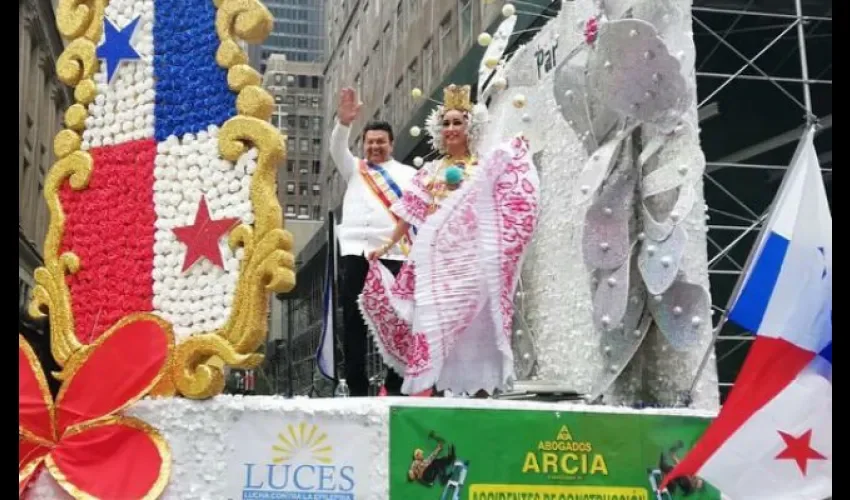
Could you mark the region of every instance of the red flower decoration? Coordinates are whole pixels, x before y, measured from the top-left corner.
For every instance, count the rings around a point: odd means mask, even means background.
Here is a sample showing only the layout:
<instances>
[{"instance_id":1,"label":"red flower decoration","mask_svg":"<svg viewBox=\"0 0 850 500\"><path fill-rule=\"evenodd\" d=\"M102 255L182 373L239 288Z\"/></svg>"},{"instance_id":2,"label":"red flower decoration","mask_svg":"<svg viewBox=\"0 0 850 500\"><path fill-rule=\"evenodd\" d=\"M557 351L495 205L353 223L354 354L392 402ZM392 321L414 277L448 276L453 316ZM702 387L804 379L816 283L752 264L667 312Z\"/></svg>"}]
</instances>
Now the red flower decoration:
<instances>
[{"instance_id":1,"label":"red flower decoration","mask_svg":"<svg viewBox=\"0 0 850 500\"><path fill-rule=\"evenodd\" d=\"M586 44L593 44L597 38L598 32L598 21L594 16L586 22L584 32L584 36Z\"/></svg>"},{"instance_id":2,"label":"red flower decoration","mask_svg":"<svg viewBox=\"0 0 850 500\"><path fill-rule=\"evenodd\" d=\"M23 337L19 335L19 495L23 495L27 486L37 475L43 465L62 488L76 498L157 498L165 488L170 472L170 450L164 438L153 428L139 419L123 416L118 413L148 393L160 379L167 364L174 339L167 323L149 314L133 314L120 321L66 366L67 376L54 403L49 391L43 370L31 347Z\"/></svg>"}]
</instances>

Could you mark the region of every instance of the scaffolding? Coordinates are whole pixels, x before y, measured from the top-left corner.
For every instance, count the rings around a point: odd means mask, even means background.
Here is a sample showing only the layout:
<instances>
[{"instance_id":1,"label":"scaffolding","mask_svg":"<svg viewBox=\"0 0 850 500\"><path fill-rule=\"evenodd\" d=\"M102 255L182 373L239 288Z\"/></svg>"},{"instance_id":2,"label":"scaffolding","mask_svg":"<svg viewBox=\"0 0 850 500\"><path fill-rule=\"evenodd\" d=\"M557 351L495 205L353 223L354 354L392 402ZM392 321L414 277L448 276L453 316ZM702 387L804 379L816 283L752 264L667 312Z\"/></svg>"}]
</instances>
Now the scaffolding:
<instances>
[{"instance_id":1,"label":"scaffolding","mask_svg":"<svg viewBox=\"0 0 850 500\"><path fill-rule=\"evenodd\" d=\"M788 0L757 6L755 0L748 0L743 8L725 8L713 2L695 2L692 11L694 35L697 46L696 78L700 97L698 105L702 144L724 142L733 129L723 126L712 129L706 125L723 113L722 98L738 81L766 87L757 91L778 90L775 107L799 116L797 125L780 133L757 139L735 151L712 157L712 151L722 148L704 147L707 159L704 181L708 211L709 274L711 282L715 327L720 326L715 349L722 395L728 394L753 336L732 324L721 322L735 284L739 280L743 265L767 216L770 204L795 148L807 128L814 123L817 127L817 134L827 136L820 142L829 144L827 151L819 151L819 159L831 201L831 69L832 2ZM722 50L727 64L732 61L737 68L733 71L709 71L709 66ZM765 70L766 53L779 58L773 69ZM818 61L813 64L810 57L813 44L817 44ZM732 106L749 106L739 98ZM829 42L828 54L824 54L823 41ZM761 37L761 46L755 43L753 34ZM700 46L711 46L710 50L701 52ZM765 180L761 188L757 185L760 178ZM789 42L796 42L793 47L783 46Z\"/></svg>"}]
</instances>

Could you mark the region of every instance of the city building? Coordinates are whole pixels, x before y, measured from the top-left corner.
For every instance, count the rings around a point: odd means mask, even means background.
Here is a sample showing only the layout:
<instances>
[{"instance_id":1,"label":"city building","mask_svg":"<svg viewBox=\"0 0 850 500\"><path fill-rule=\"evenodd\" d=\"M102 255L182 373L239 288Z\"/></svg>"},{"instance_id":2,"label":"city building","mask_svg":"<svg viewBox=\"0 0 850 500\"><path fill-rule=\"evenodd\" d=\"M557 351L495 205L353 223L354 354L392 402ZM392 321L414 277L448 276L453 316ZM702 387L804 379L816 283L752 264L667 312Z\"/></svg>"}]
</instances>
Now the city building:
<instances>
[{"instance_id":1,"label":"city building","mask_svg":"<svg viewBox=\"0 0 850 500\"><path fill-rule=\"evenodd\" d=\"M319 62L325 59L325 39L324 18L325 0L265 0L265 4L274 17L274 26L272 32L262 44L261 60L261 72L265 71L270 55L284 53L290 62Z\"/></svg>"},{"instance_id":2,"label":"city building","mask_svg":"<svg viewBox=\"0 0 850 500\"><path fill-rule=\"evenodd\" d=\"M238 42L247 55L248 63L251 67L259 72L264 68L262 57L263 50L262 45L254 44L249 44L241 40Z\"/></svg>"},{"instance_id":3,"label":"city building","mask_svg":"<svg viewBox=\"0 0 850 500\"><path fill-rule=\"evenodd\" d=\"M286 230L292 233L294 240L293 253L296 257L296 265L302 278L290 293L273 297L270 306L270 323L266 365L257 387L267 385L275 392L301 392L311 384L302 380L312 372L311 359L319 334L320 326L316 326L316 319L321 316L322 270L304 270L304 250L318 233L324 233L326 203L323 199L324 191L321 181L323 170L323 158L322 137L324 128L323 109L323 66L319 63L289 61L284 54L271 54L267 60L262 84L275 99L276 108L272 116L272 124L280 129L287 139L287 154L285 163L278 168L278 196L284 213ZM305 279L306 273L319 273L318 279ZM307 249L311 257L316 251Z\"/></svg>"},{"instance_id":4,"label":"city building","mask_svg":"<svg viewBox=\"0 0 850 500\"><path fill-rule=\"evenodd\" d=\"M34 270L43 264L43 245L49 221L48 211L43 195L46 174L54 161L53 142L54 136L62 127L65 111L72 101L71 90L59 81L55 72L55 66L64 46L56 28L53 3L49 0L22 0L19 4L19 213L19 332L29 340L45 367L49 369L55 365L49 352L48 321L31 319L26 311L34 283L33 276Z\"/></svg>"},{"instance_id":5,"label":"city building","mask_svg":"<svg viewBox=\"0 0 850 500\"><path fill-rule=\"evenodd\" d=\"M318 63L290 62L283 54L273 54L269 57L263 79L263 85L274 97L276 108L272 116L272 124L280 129L287 139L287 152L285 164L280 166L278 173L278 194L286 221L286 227L294 235L296 242L296 254L322 224L324 217L323 187L321 182L323 161L322 140L324 121L322 114L323 92L322 66Z\"/></svg>"}]
</instances>

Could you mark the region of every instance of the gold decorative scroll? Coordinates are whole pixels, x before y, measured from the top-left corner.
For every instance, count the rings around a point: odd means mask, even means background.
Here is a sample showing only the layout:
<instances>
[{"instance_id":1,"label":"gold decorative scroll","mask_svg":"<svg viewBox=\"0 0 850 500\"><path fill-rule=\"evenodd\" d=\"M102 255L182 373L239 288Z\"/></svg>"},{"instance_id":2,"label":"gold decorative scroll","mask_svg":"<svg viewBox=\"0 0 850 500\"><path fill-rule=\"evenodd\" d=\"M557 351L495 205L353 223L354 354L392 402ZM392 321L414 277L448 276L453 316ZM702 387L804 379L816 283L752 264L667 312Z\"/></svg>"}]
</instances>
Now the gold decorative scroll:
<instances>
[{"instance_id":1,"label":"gold decorative scroll","mask_svg":"<svg viewBox=\"0 0 850 500\"><path fill-rule=\"evenodd\" d=\"M74 191L87 188L94 161L89 153L80 150L82 141L81 135L87 115L86 105L94 100L96 87L92 78L98 67L95 43L101 38L106 0L60 0L56 9L57 26L61 36L71 40L56 62L57 77L68 86L75 87L75 102L65 113L66 129L59 132L54 139L54 152L57 159L46 176L43 192L50 216L44 248L44 265L34 272L35 285L28 311L35 318L50 314L51 353L59 366L64 368L72 356L84 354L85 347L76 336L69 289L66 280L66 275L76 273L80 267L79 258L71 252L59 253L64 230L65 216L60 203L59 192L66 178ZM61 381L64 377L64 370L54 375Z\"/></svg>"},{"instance_id":2,"label":"gold decorative scroll","mask_svg":"<svg viewBox=\"0 0 850 500\"><path fill-rule=\"evenodd\" d=\"M216 30L221 42L216 55L217 64L228 70L227 79L230 89L238 94L236 104L239 115L225 122L219 133L219 150L224 159L234 162L251 148L258 150L257 167L252 177L250 195L255 217L253 226L242 224L230 232L229 243L232 248L242 247L244 252L230 317L222 330L191 337L177 345L172 375L177 392L189 398L204 399L220 394L224 387L224 376L221 362L231 367L252 368L262 363L264 357L256 352L267 337L268 293L290 291L295 285L292 235L283 229L283 217L276 190L276 169L286 158L285 139L268 121L274 106L273 98L262 88L260 75L247 64L247 56L236 42L237 38L250 43L259 43L271 32L274 18L258 0L217 0Z\"/></svg>"}]
</instances>

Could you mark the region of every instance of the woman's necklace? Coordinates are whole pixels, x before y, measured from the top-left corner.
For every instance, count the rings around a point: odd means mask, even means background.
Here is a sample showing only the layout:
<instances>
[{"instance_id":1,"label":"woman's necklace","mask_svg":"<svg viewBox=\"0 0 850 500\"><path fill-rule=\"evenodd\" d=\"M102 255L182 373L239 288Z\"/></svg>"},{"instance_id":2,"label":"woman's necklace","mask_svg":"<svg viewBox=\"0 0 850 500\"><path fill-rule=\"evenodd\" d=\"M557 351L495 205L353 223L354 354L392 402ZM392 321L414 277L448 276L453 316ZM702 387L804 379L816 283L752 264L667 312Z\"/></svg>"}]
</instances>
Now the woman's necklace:
<instances>
[{"instance_id":1,"label":"woman's necklace","mask_svg":"<svg viewBox=\"0 0 850 500\"><path fill-rule=\"evenodd\" d=\"M432 200L429 213L433 213L437 209L437 205L448 196L450 192L456 190L466 178L468 178L473 168L477 165L477 161L473 155L469 155L462 158L444 157L435 171L430 181L430 191L432 196Z\"/></svg>"}]
</instances>

